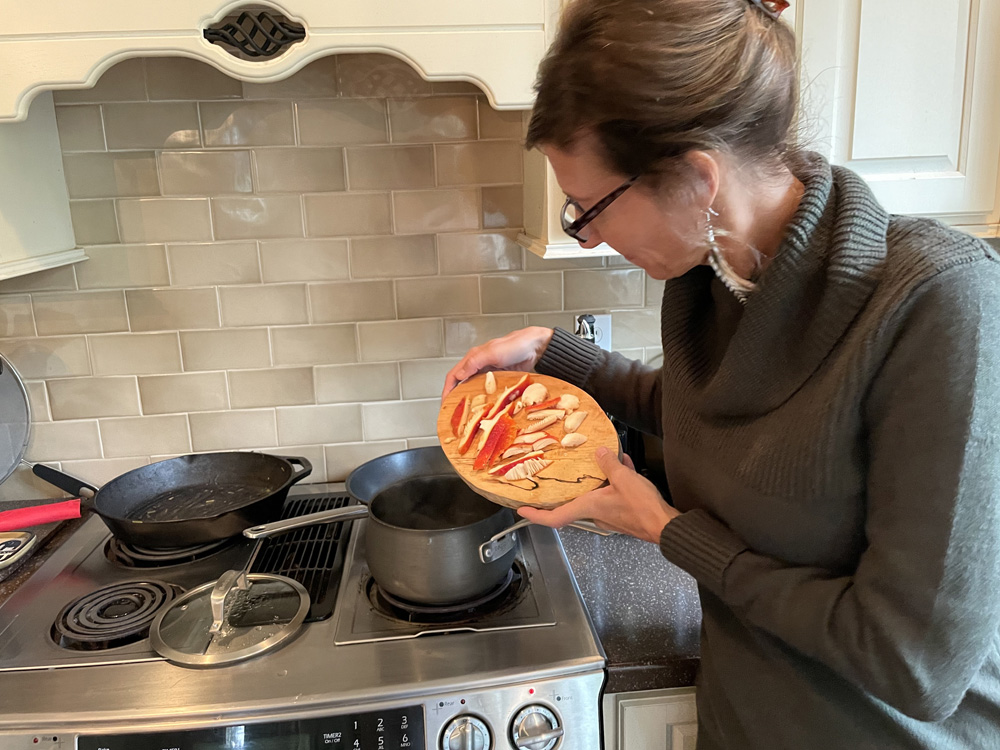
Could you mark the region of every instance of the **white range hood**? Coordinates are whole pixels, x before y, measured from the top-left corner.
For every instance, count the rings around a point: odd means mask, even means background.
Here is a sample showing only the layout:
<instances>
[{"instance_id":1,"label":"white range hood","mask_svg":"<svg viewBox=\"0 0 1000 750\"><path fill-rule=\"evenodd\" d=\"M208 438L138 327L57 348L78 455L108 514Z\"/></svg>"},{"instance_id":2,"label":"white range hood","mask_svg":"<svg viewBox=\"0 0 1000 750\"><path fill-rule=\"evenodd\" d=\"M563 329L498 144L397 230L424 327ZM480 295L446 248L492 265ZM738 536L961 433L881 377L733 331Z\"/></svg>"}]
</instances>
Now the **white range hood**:
<instances>
[{"instance_id":1,"label":"white range hood","mask_svg":"<svg viewBox=\"0 0 1000 750\"><path fill-rule=\"evenodd\" d=\"M179 55L201 60L240 80L265 83L284 79L318 57L339 53L378 52L392 54L407 61L428 80L465 80L480 86L496 109L524 109L531 106L534 73L547 45L550 22L558 10L558 0L420 0L353 0L344 3L325 0L285 0L267 3L211 0L173 0L157 3L128 0L76 0L72 3L9 3L0 36L0 122L25 119L31 99L44 90L91 87L106 69L128 57ZM205 33L246 10L255 15L262 9L304 28L304 38L272 57L243 60L225 46L208 41Z\"/></svg>"},{"instance_id":2,"label":"white range hood","mask_svg":"<svg viewBox=\"0 0 1000 750\"><path fill-rule=\"evenodd\" d=\"M72 3L9 3L0 37L0 166L0 280L85 259L83 251L75 246L50 91L92 87L108 68L128 58L182 56L202 61L239 80L261 83L283 80L320 57L342 53L384 53L403 59L428 80L467 81L481 88L495 109L529 110L537 67L555 31L561 0L350 0L270 0L263 2L188 0L152 3L129 0L77 0ZM538 154L525 154L525 232L518 240L542 257L569 257L613 252L606 247L586 252L560 230L557 217L562 198L550 170ZM246 47L275 47L275 54L247 56Z\"/></svg>"}]
</instances>

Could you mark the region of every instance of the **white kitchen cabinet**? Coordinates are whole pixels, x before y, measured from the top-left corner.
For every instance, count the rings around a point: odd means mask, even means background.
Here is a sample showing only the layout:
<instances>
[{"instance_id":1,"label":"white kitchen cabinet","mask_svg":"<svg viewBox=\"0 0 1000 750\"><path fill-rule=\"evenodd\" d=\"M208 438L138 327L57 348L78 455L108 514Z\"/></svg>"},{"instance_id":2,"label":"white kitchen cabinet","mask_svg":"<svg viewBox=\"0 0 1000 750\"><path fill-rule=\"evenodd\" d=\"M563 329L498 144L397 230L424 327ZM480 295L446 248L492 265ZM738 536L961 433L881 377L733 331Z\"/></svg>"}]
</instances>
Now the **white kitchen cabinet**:
<instances>
[{"instance_id":1,"label":"white kitchen cabinet","mask_svg":"<svg viewBox=\"0 0 1000 750\"><path fill-rule=\"evenodd\" d=\"M429 80L465 80L480 86L497 109L523 109L531 106L533 77L546 46L546 24L559 0L508 0L502 4L485 0L380 0L331 3L326 0L237 1L229 0L174 0L162 3L137 3L130 0L77 0L73 3L11 3L5 9L0 43L0 121L24 119L31 100L42 90L91 87L105 70L126 57L182 55L201 60L243 81L268 82L284 79L318 57L337 53L379 52L393 54L405 60ZM204 37L204 30L244 8L277 10L289 20L305 27L305 37L273 58L242 59Z\"/></svg>"},{"instance_id":2,"label":"white kitchen cabinet","mask_svg":"<svg viewBox=\"0 0 1000 750\"><path fill-rule=\"evenodd\" d=\"M695 688L674 688L668 689L604 695L603 708L605 743L606 750L695 750L697 735L697 712L695 702Z\"/></svg>"},{"instance_id":3,"label":"white kitchen cabinet","mask_svg":"<svg viewBox=\"0 0 1000 750\"><path fill-rule=\"evenodd\" d=\"M25 122L0 125L0 280L80 261L86 257L82 249L76 247L70 216L69 203L51 93L36 97Z\"/></svg>"},{"instance_id":4,"label":"white kitchen cabinet","mask_svg":"<svg viewBox=\"0 0 1000 750\"><path fill-rule=\"evenodd\" d=\"M894 213L932 216L982 236L1000 236L1000 3L980 0L795 0L781 18L793 27L800 42L803 145L861 174L887 209ZM582 257L615 253L607 244L587 251L562 232L558 216L564 197L551 171L538 153L525 156L525 233L518 238L522 245L544 257Z\"/></svg>"},{"instance_id":5,"label":"white kitchen cabinet","mask_svg":"<svg viewBox=\"0 0 1000 750\"><path fill-rule=\"evenodd\" d=\"M806 144L862 175L888 210L895 213L934 216L982 235L996 236L1000 212L1000 2L972 0L796 0L792 19L801 47Z\"/></svg>"}]
</instances>

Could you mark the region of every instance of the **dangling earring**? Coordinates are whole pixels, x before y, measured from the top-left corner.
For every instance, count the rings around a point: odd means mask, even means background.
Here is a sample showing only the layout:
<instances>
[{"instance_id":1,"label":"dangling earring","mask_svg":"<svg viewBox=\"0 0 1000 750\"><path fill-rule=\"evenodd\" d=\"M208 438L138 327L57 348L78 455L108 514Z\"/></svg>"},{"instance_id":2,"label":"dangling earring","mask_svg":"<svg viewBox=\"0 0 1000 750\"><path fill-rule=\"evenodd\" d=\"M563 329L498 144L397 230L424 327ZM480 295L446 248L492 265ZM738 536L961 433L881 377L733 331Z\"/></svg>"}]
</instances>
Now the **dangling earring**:
<instances>
[{"instance_id":1,"label":"dangling earring","mask_svg":"<svg viewBox=\"0 0 1000 750\"><path fill-rule=\"evenodd\" d=\"M741 304L746 304L748 298L757 288L757 284L739 277L723 256L722 252L716 240L712 217L717 217L718 213L709 207L706 212L706 230L708 249L707 260L717 277L723 284L737 299Z\"/></svg>"}]
</instances>

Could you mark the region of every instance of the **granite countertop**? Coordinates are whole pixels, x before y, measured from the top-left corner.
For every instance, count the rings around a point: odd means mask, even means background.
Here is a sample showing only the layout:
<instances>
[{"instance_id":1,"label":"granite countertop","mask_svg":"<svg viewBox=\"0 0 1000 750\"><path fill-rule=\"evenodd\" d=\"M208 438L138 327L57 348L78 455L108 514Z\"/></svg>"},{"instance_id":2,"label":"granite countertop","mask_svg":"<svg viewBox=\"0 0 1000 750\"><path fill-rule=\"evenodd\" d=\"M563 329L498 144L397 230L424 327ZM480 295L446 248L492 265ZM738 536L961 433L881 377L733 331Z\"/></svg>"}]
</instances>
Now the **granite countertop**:
<instances>
[{"instance_id":1,"label":"granite countertop","mask_svg":"<svg viewBox=\"0 0 1000 750\"><path fill-rule=\"evenodd\" d=\"M0 605L12 595L14 591L36 571L71 533L83 523L83 518L28 527L22 530L35 533L37 538L35 546L23 560L0 571ZM47 500L31 500L29 501L5 501L0 504L0 511L40 505L59 501Z\"/></svg>"},{"instance_id":2,"label":"granite countertop","mask_svg":"<svg viewBox=\"0 0 1000 750\"><path fill-rule=\"evenodd\" d=\"M693 685L699 658L700 606L695 582L690 576L663 558L656 546L627 536L600 536L568 527L560 532L564 548L608 659L609 674L606 692L615 693ZM31 528L40 537L34 552L17 568L0 581L0 605L22 584L84 520L77 519ZM0 510L39 504L32 502L3 502Z\"/></svg>"},{"instance_id":3,"label":"granite countertop","mask_svg":"<svg viewBox=\"0 0 1000 750\"><path fill-rule=\"evenodd\" d=\"M628 536L601 536L567 527L559 532L568 558L608 659L609 677L606 692L615 693L693 685L699 659L700 605L696 583L692 577L665 559L656 546Z\"/></svg>"}]
</instances>

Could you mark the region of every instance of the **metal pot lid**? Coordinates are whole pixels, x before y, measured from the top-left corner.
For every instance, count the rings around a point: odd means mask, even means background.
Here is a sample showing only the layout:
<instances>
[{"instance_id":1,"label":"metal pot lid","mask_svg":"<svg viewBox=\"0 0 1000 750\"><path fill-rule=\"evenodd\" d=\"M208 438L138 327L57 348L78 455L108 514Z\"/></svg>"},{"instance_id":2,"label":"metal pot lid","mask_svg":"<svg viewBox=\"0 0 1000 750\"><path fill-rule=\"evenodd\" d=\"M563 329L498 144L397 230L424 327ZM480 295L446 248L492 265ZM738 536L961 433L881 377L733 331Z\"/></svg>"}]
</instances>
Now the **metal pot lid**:
<instances>
[{"instance_id":1,"label":"metal pot lid","mask_svg":"<svg viewBox=\"0 0 1000 750\"><path fill-rule=\"evenodd\" d=\"M309 593L297 582L286 577L270 574L247 574L243 571L228 571L219 580L202 585L174 600L151 624L149 638L155 651L174 663L186 666L220 666L248 659L280 646L297 633L305 619L310 605Z\"/></svg>"},{"instance_id":2,"label":"metal pot lid","mask_svg":"<svg viewBox=\"0 0 1000 750\"><path fill-rule=\"evenodd\" d=\"M29 441L31 417L27 393L21 377L7 359L0 355L0 482L9 477L20 464Z\"/></svg>"}]
</instances>

